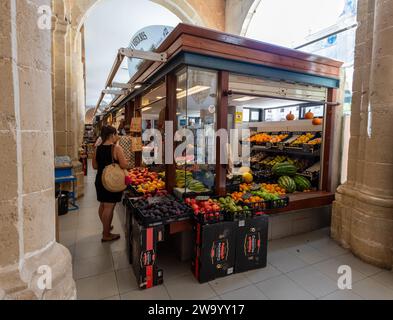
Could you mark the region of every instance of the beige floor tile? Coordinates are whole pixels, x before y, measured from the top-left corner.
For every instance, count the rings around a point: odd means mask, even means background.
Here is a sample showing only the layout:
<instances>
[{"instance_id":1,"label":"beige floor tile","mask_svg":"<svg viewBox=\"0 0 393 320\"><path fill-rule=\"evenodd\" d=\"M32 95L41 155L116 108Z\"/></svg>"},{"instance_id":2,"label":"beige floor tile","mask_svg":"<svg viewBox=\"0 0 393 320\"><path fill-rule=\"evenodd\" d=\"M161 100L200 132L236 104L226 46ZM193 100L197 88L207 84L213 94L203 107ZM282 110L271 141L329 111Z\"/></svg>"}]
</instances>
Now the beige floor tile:
<instances>
[{"instance_id":1,"label":"beige floor tile","mask_svg":"<svg viewBox=\"0 0 393 320\"><path fill-rule=\"evenodd\" d=\"M107 273L114 270L113 266L112 257L109 255L100 255L102 256L97 256L84 259L74 260L74 275L75 279L80 279L94 276L102 274Z\"/></svg>"},{"instance_id":2,"label":"beige floor tile","mask_svg":"<svg viewBox=\"0 0 393 320\"><path fill-rule=\"evenodd\" d=\"M139 289L137 281L135 277L134 272L133 270L129 268L130 269L126 269L118 270L116 272L117 282L120 294L123 294L134 290Z\"/></svg>"},{"instance_id":3,"label":"beige floor tile","mask_svg":"<svg viewBox=\"0 0 393 320\"><path fill-rule=\"evenodd\" d=\"M299 246L291 247L288 251L295 256L299 258L308 264L313 264L329 259L329 256L326 255L322 253L316 249L308 245L301 245Z\"/></svg>"},{"instance_id":4,"label":"beige floor tile","mask_svg":"<svg viewBox=\"0 0 393 320\"><path fill-rule=\"evenodd\" d=\"M203 300L211 298L217 296L217 295L213 290L208 283L200 284L198 282L191 273L190 274L170 279L164 282L169 294L171 299L178 300ZM165 272L164 275L165 278Z\"/></svg>"},{"instance_id":5,"label":"beige floor tile","mask_svg":"<svg viewBox=\"0 0 393 320\"><path fill-rule=\"evenodd\" d=\"M307 265L304 261L285 250L279 250L268 254L268 260L270 264L271 264L280 271L284 273L290 272L295 270L306 266Z\"/></svg>"},{"instance_id":6,"label":"beige floor tile","mask_svg":"<svg viewBox=\"0 0 393 320\"><path fill-rule=\"evenodd\" d=\"M221 295L221 299L224 300L266 300L268 299L257 287L253 285L249 285L249 286L229 292L225 294Z\"/></svg>"},{"instance_id":7,"label":"beige floor tile","mask_svg":"<svg viewBox=\"0 0 393 320\"><path fill-rule=\"evenodd\" d=\"M163 285L161 285L149 289L143 290L136 289L129 292L121 295L121 300L144 300L157 301L170 300L170 298L166 289Z\"/></svg>"},{"instance_id":8,"label":"beige floor tile","mask_svg":"<svg viewBox=\"0 0 393 320\"><path fill-rule=\"evenodd\" d=\"M222 295L229 292L248 286L252 283L251 282L244 274L233 274L233 275L222 278L217 279L210 282L209 283L210 285L213 289L218 295Z\"/></svg>"},{"instance_id":9,"label":"beige floor tile","mask_svg":"<svg viewBox=\"0 0 393 320\"><path fill-rule=\"evenodd\" d=\"M291 272L286 275L308 292L315 296L319 298L323 297L339 289L337 283L332 280L328 277L320 272L316 269L310 266Z\"/></svg>"},{"instance_id":10,"label":"beige floor tile","mask_svg":"<svg viewBox=\"0 0 393 320\"><path fill-rule=\"evenodd\" d=\"M129 262L129 258L126 251L121 251L117 252L114 252L112 253L114 266L115 270L119 270L126 269L130 268L131 266Z\"/></svg>"},{"instance_id":11,"label":"beige floor tile","mask_svg":"<svg viewBox=\"0 0 393 320\"><path fill-rule=\"evenodd\" d=\"M98 256L106 255L110 255L111 253L110 247L105 243L103 243L100 241L95 241L81 240L76 242L75 247L75 259L80 259L93 257Z\"/></svg>"},{"instance_id":12,"label":"beige floor tile","mask_svg":"<svg viewBox=\"0 0 393 320\"><path fill-rule=\"evenodd\" d=\"M274 300L315 300L316 298L306 291L300 286L294 282L288 277L286 275L282 275L277 277L264 281L256 285L269 299Z\"/></svg>"},{"instance_id":13,"label":"beige floor tile","mask_svg":"<svg viewBox=\"0 0 393 320\"><path fill-rule=\"evenodd\" d=\"M102 237L102 230L101 230L97 228L89 228L85 229L78 229L76 233L76 239L78 242L83 241L89 241L93 242L97 241L101 241Z\"/></svg>"},{"instance_id":14,"label":"beige floor tile","mask_svg":"<svg viewBox=\"0 0 393 320\"><path fill-rule=\"evenodd\" d=\"M313 240L308 243L308 245L309 245L317 250L322 254L330 257L334 257L342 255L348 253L348 250L343 248L339 245L333 240L328 237L317 240Z\"/></svg>"},{"instance_id":15,"label":"beige floor tile","mask_svg":"<svg viewBox=\"0 0 393 320\"><path fill-rule=\"evenodd\" d=\"M255 284L268 279L281 275L282 273L277 269L270 264L268 264L266 268L249 271L244 273L244 276L250 280L251 282Z\"/></svg>"},{"instance_id":16,"label":"beige floor tile","mask_svg":"<svg viewBox=\"0 0 393 320\"><path fill-rule=\"evenodd\" d=\"M124 252L127 248L126 240L125 237L124 233L116 231L114 232L119 233L121 234L121 238L119 240L109 243L108 244L109 248L111 249L112 253L119 252Z\"/></svg>"},{"instance_id":17,"label":"beige floor tile","mask_svg":"<svg viewBox=\"0 0 393 320\"><path fill-rule=\"evenodd\" d=\"M69 212L67 215L59 216L59 230L64 231L71 231L76 229L78 225L78 219L79 215L78 211L71 211L73 212Z\"/></svg>"},{"instance_id":18,"label":"beige floor tile","mask_svg":"<svg viewBox=\"0 0 393 320\"><path fill-rule=\"evenodd\" d=\"M313 267L327 276L332 279L332 280L337 282L341 274L338 274L338 269L343 263L339 261L339 260L335 258L332 258L327 260L313 265ZM356 269L352 267L352 282L354 283L359 281L367 277L366 275L360 272Z\"/></svg>"},{"instance_id":19,"label":"beige floor tile","mask_svg":"<svg viewBox=\"0 0 393 320\"><path fill-rule=\"evenodd\" d=\"M363 300L361 297L350 290L338 290L322 298L322 300Z\"/></svg>"},{"instance_id":20,"label":"beige floor tile","mask_svg":"<svg viewBox=\"0 0 393 320\"><path fill-rule=\"evenodd\" d=\"M387 287L393 290L393 271L383 271L371 277L371 279L378 281L378 282Z\"/></svg>"},{"instance_id":21,"label":"beige floor tile","mask_svg":"<svg viewBox=\"0 0 393 320\"><path fill-rule=\"evenodd\" d=\"M76 230L62 231L60 229L59 234L59 243L67 247L70 246L75 245L76 239Z\"/></svg>"},{"instance_id":22,"label":"beige floor tile","mask_svg":"<svg viewBox=\"0 0 393 320\"><path fill-rule=\"evenodd\" d=\"M77 294L79 300L98 300L114 296L119 294L116 281L116 277L114 272L110 272L98 276L86 278L80 280L76 280Z\"/></svg>"},{"instance_id":23,"label":"beige floor tile","mask_svg":"<svg viewBox=\"0 0 393 320\"><path fill-rule=\"evenodd\" d=\"M343 264L347 265L355 269L368 276L372 276L384 270L366 263L361 260L353 255L352 253L348 253L348 254L338 256L337 259L338 260Z\"/></svg>"},{"instance_id":24,"label":"beige floor tile","mask_svg":"<svg viewBox=\"0 0 393 320\"><path fill-rule=\"evenodd\" d=\"M360 281L354 284L353 285L353 292L365 299L374 300L393 300L393 290L383 285L379 282L375 280L370 278L365 279Z\"/></svg>"}]
</instances>

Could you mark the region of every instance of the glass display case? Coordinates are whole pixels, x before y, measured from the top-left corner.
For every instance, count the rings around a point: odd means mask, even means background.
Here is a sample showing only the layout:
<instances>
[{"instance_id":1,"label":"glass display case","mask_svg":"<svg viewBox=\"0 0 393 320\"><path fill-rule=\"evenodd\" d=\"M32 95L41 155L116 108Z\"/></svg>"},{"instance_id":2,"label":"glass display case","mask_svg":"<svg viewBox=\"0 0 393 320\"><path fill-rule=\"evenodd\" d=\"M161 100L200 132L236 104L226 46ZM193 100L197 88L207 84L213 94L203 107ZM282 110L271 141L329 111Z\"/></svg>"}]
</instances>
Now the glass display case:
<instances>
[{"instance_id":1,"label":"glass display case","mask_svg":"<svg viewBox=\"0 0 393 320\"><path fill-rule=\"evenodd\" d=\"M213 191L215 187L215 134L217 118L217 71L191 67L186 67L176 74L177 80L176 97L177 101L176 116L175 152L176 172L176 190L184 195L192 193L201 194L209 193Z\"/></svg>"}]
</instances>

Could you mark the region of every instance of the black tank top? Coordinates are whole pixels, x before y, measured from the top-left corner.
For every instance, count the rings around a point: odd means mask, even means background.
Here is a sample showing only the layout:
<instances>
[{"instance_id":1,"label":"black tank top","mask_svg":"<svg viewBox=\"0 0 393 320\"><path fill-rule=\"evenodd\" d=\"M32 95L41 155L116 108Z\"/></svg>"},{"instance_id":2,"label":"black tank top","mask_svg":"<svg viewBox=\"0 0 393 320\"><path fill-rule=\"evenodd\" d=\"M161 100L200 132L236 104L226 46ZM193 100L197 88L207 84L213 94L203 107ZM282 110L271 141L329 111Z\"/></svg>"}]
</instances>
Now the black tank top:
<instances>
[{"instance_id":1,"label":"black tank top","mask_svg":"<svg viewBox=\"0 0 393 320\"><path fill-rule=\"evenodd\" d=\"M110 165L112 162L112 148L114 148L114 145L100 145L97 149L96 155L96 159L98 167L98 174L101 175L106 166ZM117 160L113 159L115 163L119 163Z\"/></svg>"}]
</instances>

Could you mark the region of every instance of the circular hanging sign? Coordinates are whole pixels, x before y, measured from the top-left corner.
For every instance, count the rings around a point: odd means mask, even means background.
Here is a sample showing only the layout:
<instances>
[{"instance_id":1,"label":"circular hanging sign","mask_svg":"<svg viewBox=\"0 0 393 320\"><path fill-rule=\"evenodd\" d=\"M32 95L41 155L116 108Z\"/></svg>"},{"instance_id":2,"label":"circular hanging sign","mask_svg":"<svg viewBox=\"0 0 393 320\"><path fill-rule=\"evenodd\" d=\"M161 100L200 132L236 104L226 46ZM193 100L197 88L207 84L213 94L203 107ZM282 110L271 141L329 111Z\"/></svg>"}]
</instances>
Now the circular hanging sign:
<instances>
[{"instance_id":1,"label":"circular hanging sign","mask_svg":"<svg viewBox=\"0 0 393 320\"><path fill-rule=\"evenodd\" d=\"M209 112L213 114L214 112L215 114L216 109L215 105L210 105L208 108Z\"/></svg>"},{"instance_id":2,"label":"circular hanging sign","mask_svg":"<svg viewBox=\"0 0 393 320\"><path fill-rule=\"evenodd\" d=\"M138 31L132 38L128 47L135 50L146 51L152 51L159 47L162 43L167 37L174 28L169 26L159 25L153 25L144 28ZM145 60L138 59L128 58L128 69L130 78L136 73Z\"/></svg>"}]
</instances>

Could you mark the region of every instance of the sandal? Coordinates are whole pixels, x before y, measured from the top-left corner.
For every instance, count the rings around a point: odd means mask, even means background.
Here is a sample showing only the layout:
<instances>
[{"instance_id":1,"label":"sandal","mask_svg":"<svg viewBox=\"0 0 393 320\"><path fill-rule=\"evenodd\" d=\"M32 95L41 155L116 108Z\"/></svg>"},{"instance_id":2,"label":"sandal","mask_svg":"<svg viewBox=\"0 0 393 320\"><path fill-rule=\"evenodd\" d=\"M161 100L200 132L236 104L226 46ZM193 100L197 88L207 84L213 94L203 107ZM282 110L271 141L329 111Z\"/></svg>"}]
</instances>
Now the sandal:
<instances>
[{"instance_id":1,"label":"sandal","mask_svg":"<svg viewBox=\"0 0 393 320\"><path fill-rule=\"evenodd\" d=\"M111 232L114 228L113 224L110 229Z\"/></svg>"},{"instance_id":2,"label":"sandal","mask_svg":"<svg viewBox=\"0 0 393 320\"><path fill-rule=\"evenodd\" d=\"M110 242L119 240L122 237L118 234L111 234L109 239L106 239L102 238L102 242L104 243L105 242Z\"/></svg>"}]
</instances>

